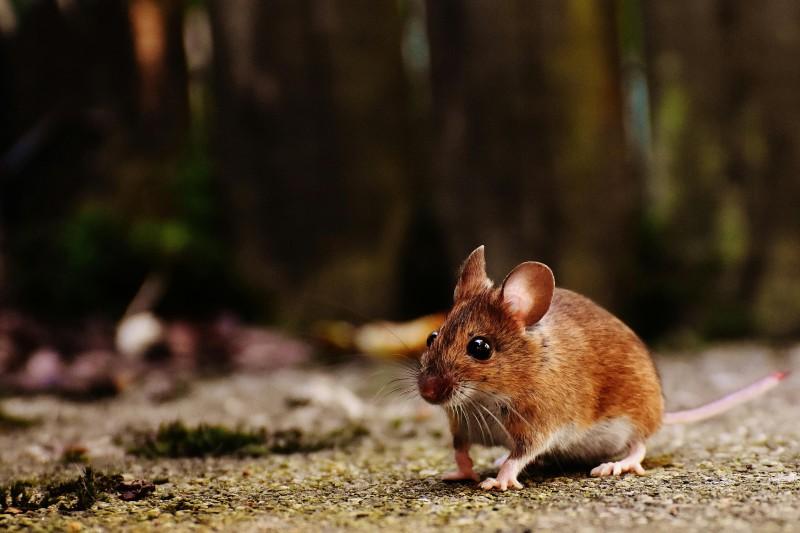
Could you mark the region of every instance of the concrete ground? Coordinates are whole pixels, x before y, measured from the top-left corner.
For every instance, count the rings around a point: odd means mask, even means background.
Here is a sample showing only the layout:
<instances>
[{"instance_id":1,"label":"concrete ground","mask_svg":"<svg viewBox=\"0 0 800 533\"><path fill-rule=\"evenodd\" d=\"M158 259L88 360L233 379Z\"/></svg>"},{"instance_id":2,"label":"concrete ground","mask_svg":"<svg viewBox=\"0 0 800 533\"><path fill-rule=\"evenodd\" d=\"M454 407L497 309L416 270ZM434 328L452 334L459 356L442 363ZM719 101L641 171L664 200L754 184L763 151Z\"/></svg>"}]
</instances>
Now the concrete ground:
<instances>
[{"instance_id":1,"label":"concrete ground","mask_svg":"<svg viewBox=\"0 0 800 533\"><path fill-rule=\"evenodd\" d=\"M238 531L367 530L427 531L446 527L485 531L661 531L800 531L800 347L779 350L740 345L718 347L695 354L663 354L657 361L663 379L668 409L695 406L776 370L789 369L797 372L769 395L713 420L689 426L666 427L649 442L647 475L595 480L584 472L530 472L522 477L525 489L500 493L485 493L472 484L444 483L437 476L452 467L447 428L442 412L427 409L416 398L375 393L395 374L392 367L366 363L326 368L284 370L267 376L237 376L197 382L183 397L155 403L147 386L135 387L115 399L91 403L75 403L48 397L7 399L1 403L7 414L40 419L29 429L0 430L0 485L15 479L78 476L80 466L60 464L65 448L83 446L97 471L118 471L129 477L162 481L151 496L126 503L112 494L89 510L67 513L53 507L16 514L0 514L0 530L234 530ZM325 449L312 453L243 458L183 459L143 459L124 454L124 441L132 432L174 420L273 430L291 428L321 434L354 424L365 425L370 435L339 449ZM478 470L484 476L493 472L492 462L502 449L475 449Z\"/></svg>"}]
</instances>

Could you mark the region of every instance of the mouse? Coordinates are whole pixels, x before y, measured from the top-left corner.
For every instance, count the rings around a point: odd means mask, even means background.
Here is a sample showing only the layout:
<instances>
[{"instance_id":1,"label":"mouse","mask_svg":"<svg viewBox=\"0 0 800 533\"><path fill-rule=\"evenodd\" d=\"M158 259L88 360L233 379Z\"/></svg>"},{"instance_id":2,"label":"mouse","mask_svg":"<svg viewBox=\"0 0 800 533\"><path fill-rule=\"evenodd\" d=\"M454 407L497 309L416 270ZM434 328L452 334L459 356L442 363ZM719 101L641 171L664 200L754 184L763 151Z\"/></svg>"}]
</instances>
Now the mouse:
<instances>
[{"instance_id":1,"label":"mouse","mask_svg":"<svg viewBox=\"0 0 800 533\"><path fill-rule=\"evenodd\" d=\"M528 464L553 460L594 465L589 474L596 477L642 474L647 440L664 424L689 423L717 415L774 387L789 373L779 371L723 398L697 408L665 414L660 378L647 346L626 324L590 299L567 289L556 287L553 271L544 263L529 261L517 265L498 286L487 277L484 246L479 246L463 262L454 291L453 304L440 327L429 335L417 369L416 384L422 399L445 409L452 437L456 470L443 475L442 480L479 480L469 453L472 445L501 446L508 450L495 477L484 478L478 485L485 490L521 489L519 474Z\"/></svg>"}]
</instances>

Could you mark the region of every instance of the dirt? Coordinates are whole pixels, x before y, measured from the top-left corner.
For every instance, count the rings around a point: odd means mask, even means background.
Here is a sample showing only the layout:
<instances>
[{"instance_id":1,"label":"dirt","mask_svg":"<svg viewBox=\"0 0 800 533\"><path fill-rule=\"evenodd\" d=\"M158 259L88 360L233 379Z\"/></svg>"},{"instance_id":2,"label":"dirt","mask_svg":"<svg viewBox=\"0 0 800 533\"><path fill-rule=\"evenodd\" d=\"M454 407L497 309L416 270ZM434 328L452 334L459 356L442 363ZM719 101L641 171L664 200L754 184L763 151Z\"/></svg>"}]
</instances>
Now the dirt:
<instances>
[{"instance_id":1,"label":"dirt","mask_svg":"<svg viewBox=\"0 0 800 533\"><path fill-rule=\"evenodd\" d=\"M366 362L329 367L285 370L266 375L242 375L196 382L180 398L157 402L146 385L132 387L117 398L91 403L77 403L50 397L4 399L1 406L6 415L36 422L0 428L0 485L24 479L39 483L82 475L86 459L96 472L119 474L130 484L155 482L155 488L128 502L113 491L99 496L89 510L68 510L55 505L35 510L7 509L0 517L0 529L52 531L182 530L373 530L377 527L416 532L455 526L462 530L541 531L669 530L694 531L800 531L800 347L779 350L755 345L721 346L692 354L663 354L657 358L669 409L693 406L779 369L798 371L769 395L708 422L665 428L649 442L647 475L607 479L590 478L585 471L529 472L522 477L525 489L500 493L485 493L470 483L443 483L437 476L452 467L447 427L442 413L419 402L412 394L390 393L393 384L378 391L398 373L392 366ZM204 423L274 435L292 431L308 436L339 435L353 427L366 428L368 434L352 439L315 440L317 452L269 453L255 457L238 455L202 458L142 458L126 453L126 438L176 420L191 428ZM502 449L475 449L477 468L483 476L493 473L492 463ZM65 452L80 450L75 463L64 463Z\"/></svg>"}]
</instances>

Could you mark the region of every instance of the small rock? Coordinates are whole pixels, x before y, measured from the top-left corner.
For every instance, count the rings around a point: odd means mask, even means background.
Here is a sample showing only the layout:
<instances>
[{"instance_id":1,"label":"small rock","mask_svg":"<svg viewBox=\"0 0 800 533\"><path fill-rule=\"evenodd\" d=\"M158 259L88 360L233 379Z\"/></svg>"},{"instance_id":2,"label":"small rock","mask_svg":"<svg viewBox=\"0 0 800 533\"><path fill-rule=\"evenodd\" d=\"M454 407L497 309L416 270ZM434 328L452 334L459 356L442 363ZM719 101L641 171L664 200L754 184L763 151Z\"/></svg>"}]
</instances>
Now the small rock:
<instances>
[{"instance_id":1,"label":"small rock","mask_svg":"<svg viewBox=\"0 0 800 533\"><path fill-rule=\"evenodd\" d=\"M118 351L122 354L130 359L140 359L147 350L162 339L164 335L164 327L160 320L149 312L141 312L125 318L120 323L117 330L115 342Z\"/></svg>"}]
</instances>

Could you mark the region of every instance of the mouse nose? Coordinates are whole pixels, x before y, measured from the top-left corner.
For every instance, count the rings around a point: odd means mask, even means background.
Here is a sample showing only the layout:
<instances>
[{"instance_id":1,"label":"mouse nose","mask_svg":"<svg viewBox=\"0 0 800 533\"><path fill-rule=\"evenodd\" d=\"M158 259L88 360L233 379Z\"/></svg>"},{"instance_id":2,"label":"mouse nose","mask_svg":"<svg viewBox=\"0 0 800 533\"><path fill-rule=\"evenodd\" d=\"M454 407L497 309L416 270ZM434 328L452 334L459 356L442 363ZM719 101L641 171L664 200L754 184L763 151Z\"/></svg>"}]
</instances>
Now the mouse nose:
<instances>
[{"instance_id":1,"label":"mouse nose","mask_svg":"<svg viewBox=\"0 0 800 533\"><path fill-rule=\"evenodd\" d=\"M432 404L438 404L443 402L448 398L451 393L452 386L451 381L441 376L433 375L420 375L418 382L418 388L423 399Z\"/></svg>"}]
</instances>

